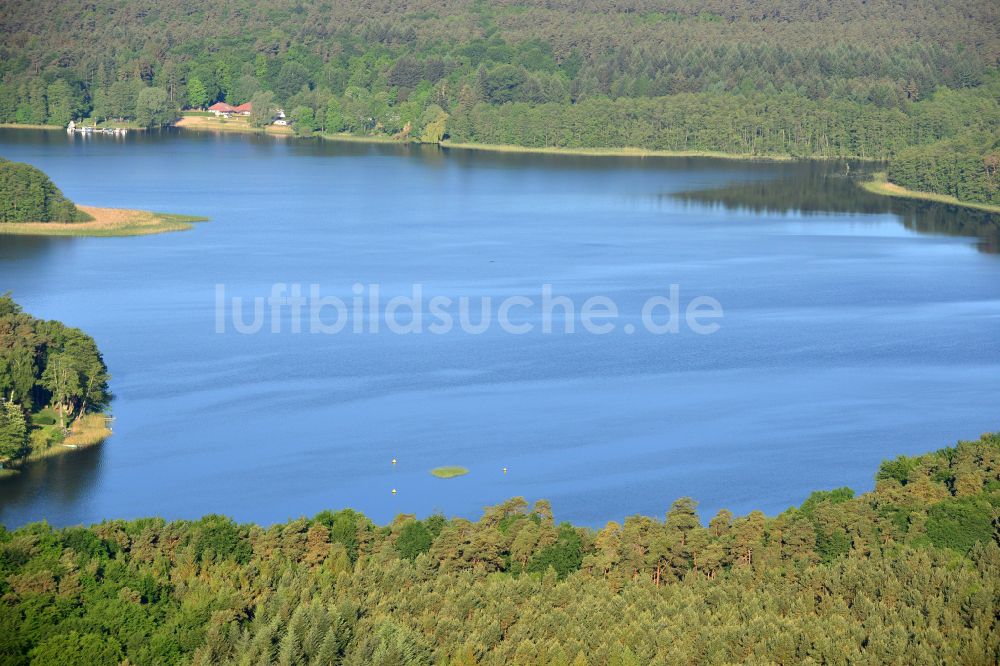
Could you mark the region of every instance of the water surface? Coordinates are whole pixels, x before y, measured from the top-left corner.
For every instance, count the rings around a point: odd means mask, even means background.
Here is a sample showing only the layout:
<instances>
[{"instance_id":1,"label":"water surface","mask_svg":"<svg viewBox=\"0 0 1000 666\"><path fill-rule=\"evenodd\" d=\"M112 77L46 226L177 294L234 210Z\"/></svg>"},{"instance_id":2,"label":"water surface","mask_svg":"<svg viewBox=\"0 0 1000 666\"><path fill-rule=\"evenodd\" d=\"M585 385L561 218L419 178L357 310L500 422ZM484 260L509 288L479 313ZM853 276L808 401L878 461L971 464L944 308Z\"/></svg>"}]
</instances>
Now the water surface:
<instances>
[{"instance_id":1,"label":"water surface","mask_svg":"<svg viewBox=\"0 0 1000 666\"><path fill-rule=\"evenodd\" d=\"M17 479L0 482L0 521L10 526L43 519L58 525L151 515L189 519L211 512L267 523L349 505L384 523L398 513L477 516L482 507L515 495L552 500L558 518L596 526L632 513L662 514L679 495L699 499L703 518L719 510L779 512L814 490L845 485L869 490L879 460L923 452L1000 427L1000 278L994 220L951 207L880 199L851 185L844 164L758 164L692 159L631 159L489 154L422 148L169 133L120 139L69 137L61 133L1 131L0 156L37 165L77 202L210 216L191 232L119 239L0 237L0 282L30 313L80 327L96 337L113 375L115 435L101 447L36 464ZM623 315L611 335L507 334L494 327L482 335L292 334L215 333L215 287L223 283L231 296L265 296L275 283L320 284L324 292L350 298L352 285L378 283L387 298L422 283L425 294L535 297L544 283L580 302L597 293L614 299ZM648 297L664 293L678 283L683 301L704 294L719 300L726 314L714 336L624 334ZM465 465L471 474L446 481L428 474L439 465Z\"/></svg>"}]
</instances>

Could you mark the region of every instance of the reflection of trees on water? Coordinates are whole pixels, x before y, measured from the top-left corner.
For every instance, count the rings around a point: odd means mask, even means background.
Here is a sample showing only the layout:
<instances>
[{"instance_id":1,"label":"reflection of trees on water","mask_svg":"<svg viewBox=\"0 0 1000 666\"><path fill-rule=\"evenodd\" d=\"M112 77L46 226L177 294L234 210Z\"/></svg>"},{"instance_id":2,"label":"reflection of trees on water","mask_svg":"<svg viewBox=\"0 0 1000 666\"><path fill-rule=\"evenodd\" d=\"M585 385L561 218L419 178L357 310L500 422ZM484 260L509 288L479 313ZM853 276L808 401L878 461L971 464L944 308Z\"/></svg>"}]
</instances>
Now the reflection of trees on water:
<instances>
[{"instance_id":1,"label":"reflection of trees on water","mask_svg":"<svg viewBox=\"0 0 1000 666\"><path fill-rule=\"evenodd\" d=\"M906 228L919 232L979 238L978 248L985 253L1000 253L1000 215L941 203L895 198L869 193L858 186L856 181L865 179L868 174L861 172L848 176L842 164L809 164L787 178L739 183L714 189L685 192L669 195L673 199L700 205L720 205L727 209L752 211L758 213L778 213L795 212L805 214L836 213L895 214Z\"/></svg>"},{"instance_id":2,"label":"reflection of trees on water","mask_svg":"<svg viewBox=\"0 0 1000 666\"><path fill-rule=\"evenodd\" d=\"M3 510L8 508L16 512L20 503L29 504L44 496L42 514L57 524L61 523L60 517L74 508L95 487L101 464L103 443L25 464L18 475L0 480L0 523L10 516ZM7 521L7 527L11 528L16 526Z\"/></svg>"},{"instance_id":3,"label":"reflection of trees on water","mask_svg":"<svg viewBox=\"0 0 1000 666\"><path fill-rule=\"evenodd\" d=\"M0 233L0 261L9 260L20 260L45 254L54 249L57 243L61 242L65 244L66 239L62 238L10 235Z\"/></svg>"}]
</instances>

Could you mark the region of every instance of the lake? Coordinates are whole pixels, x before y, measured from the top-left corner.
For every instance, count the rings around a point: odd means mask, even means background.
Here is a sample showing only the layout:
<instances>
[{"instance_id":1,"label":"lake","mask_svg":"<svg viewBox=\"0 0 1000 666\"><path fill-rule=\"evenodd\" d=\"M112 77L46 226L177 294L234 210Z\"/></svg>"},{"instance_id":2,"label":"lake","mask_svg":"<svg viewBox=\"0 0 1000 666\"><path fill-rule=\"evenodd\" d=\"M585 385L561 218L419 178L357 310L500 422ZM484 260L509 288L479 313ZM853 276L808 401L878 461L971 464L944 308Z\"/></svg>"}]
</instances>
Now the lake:
<instances>
[{"instance_id":1,"label":"lake","mask_svg":"<svg viewBox=\"0 0 1000 666\"><path fill-rule=\"evenodd\" d=\"M877 466L884 458L926 452L1000 427L1000 271L995 218L936 204L896 201L868 195L850 183L846 164L750 163L703 159L596 158L469 152L427 147L286 140L269 137L154 133L121 138L68 136L61 132L1 130L0 156L40 167L77 203L205 215L212 220L183 233L112 239L0 237L0 290L10 290L28 313L78 326L95 337L113 374L115 435L101 446L31 465L20 477L0 482L0 521L10 527L44 519L59 526L153 515L186 519L214 512L264 524L349 506L384 524L398 513L479 516L482 507L518 495L551 499L557 519L595 526L636 513L661 516L680 495L697 498L704 520L721 508L778 513L816 490L848 485L860 492L871 488ZM378 285L382 301L410 294L417 283L425 296L539 300L543 284L578 308L591 296L605 296L620 312L610 333L566 332L566 320L557 316L551 333L542 332L540 312L521 306L512 317L534 330L398 334L386 329L321 333L293 332L291 308L281 310L256 333L239 333L226 309L218 333L217 290L250 304L279 284L317 288L351 306L356 290ZM652 333L639 315L650 298L668 297L676 284L681 307L704 295L723 308L717 332ZM439 480L429 470L441 465L465 465L469 475Z\"/></svg>"}]
</instances>

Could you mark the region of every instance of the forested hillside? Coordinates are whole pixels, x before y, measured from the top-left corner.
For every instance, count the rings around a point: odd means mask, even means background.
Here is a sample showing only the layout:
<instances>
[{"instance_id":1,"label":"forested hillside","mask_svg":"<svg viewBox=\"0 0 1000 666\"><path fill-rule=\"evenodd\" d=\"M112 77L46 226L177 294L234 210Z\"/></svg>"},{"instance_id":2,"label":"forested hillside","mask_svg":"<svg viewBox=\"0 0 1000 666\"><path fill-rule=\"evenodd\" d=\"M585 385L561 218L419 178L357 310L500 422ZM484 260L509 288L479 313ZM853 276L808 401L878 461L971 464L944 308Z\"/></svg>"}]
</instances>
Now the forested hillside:
<instances>
[{"instance_id":1,"label":"forested hillside","mask_svg":"<svg viewBox=\"0 0 1000 666\"><path fill-rule=\"evenodd\" d=\"M877 471L875 491L857 497L847 488L815 492L800 505L772 518L757 512L738 517L724 510L703 525L690 498L675 500L663 518L632 516L596 531L555 522L550 504L516 498L486 510L478 521L402 515L385 528L348 509L268 527L237 524L221 516L169 523L156 518L61 529L37 523L11 532L0 529L0 662L7 664L341 664L382 666L482 664L613 665L741 663L994 664L1000 660L1000 548L997 543L997 518L1000 505L1000 433L925 455L888 461Z\"/></svg>"},{"instance_id":2,"label":"forested hillside","mask_svg":"<svg viewBox=\"0 0 1000 666\"><path fill-rule=\"evenodd\" d=\"M0 122L64 124L74 117L134 119L145 125L160 124L179 108L202 108L219 100L285 108L301 135L317 132L385 135L410 140L514 144L533 147L633 147L664 150L886 159L901 155L899 167L891 171L902 183L985 202L997 201L996 163L1000 154L1000 27L1000 9L992 0L907 2L835 0L817 4L778 0L692 3L679 0L572 1L388 0L336 3L319 0L188 0L166 4L151 0L99 0L77 4L46 0L13 0L0 6L4 35L0 61ZM964 165L959 172L934 156L948 150Z\"/></svg>"}]
</instances>

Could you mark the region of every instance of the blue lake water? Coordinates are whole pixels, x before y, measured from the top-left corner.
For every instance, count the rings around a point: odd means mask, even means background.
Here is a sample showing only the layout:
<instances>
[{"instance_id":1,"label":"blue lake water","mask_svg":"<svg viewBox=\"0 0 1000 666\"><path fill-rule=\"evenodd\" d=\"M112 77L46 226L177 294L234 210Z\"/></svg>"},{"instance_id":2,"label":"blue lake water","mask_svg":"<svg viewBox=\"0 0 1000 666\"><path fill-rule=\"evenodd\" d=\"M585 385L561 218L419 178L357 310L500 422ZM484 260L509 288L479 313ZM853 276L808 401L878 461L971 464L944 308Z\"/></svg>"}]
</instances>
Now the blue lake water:
<instances>
[{"instance_id":1,"label":"blue lake water","mask_svg":"<svg viewBox=\"0 0 1000 666\"><path fill-rule=\"evenodd\" d=\"M679 495L697 498L704 519L719 509L781 511L816 490L844 485L870 490L878 463L887 457L924 452L1000 427L1000 259L993 220L948 207L886 200L863 193L844 176L846 165L769 164L687 159L631 159L512 155L171 132L121 139L0 130L0 156L37 165L78 203L206 215L212 219L188 232L129 238L0 238L0 290L10 290L28 312L80 327L95 337L113 374L115 435L100 447L35 464L17 479L0 481L0 522L12 526L43 519L59 525L152 515L188 519L212 512L267 523L349 505L384 523L398 513L478 516L483 506L517 495L551 499L557 518L595 526L638 512L660 516ZM580 305L591 295L608 296L621 312L610 334L534 331L397 335L389 332L292 333L289 311L281 311L281 332L248 334L216 331L216 285L230 297L267 297L275 283L310 285L350 302L353 286L378 284L385 301L420 284L427 297L539 297L543 283ZM648 299L677 284L682 306L699 295L715 298L724 310L717 333L652 335L638 317ZM444 481L428 474L438 465L464 465L471 474ZM538 323L534 313L521 309L520 323Z\"/></svg>"}]
</instances>

